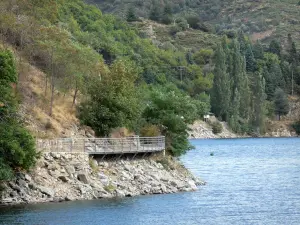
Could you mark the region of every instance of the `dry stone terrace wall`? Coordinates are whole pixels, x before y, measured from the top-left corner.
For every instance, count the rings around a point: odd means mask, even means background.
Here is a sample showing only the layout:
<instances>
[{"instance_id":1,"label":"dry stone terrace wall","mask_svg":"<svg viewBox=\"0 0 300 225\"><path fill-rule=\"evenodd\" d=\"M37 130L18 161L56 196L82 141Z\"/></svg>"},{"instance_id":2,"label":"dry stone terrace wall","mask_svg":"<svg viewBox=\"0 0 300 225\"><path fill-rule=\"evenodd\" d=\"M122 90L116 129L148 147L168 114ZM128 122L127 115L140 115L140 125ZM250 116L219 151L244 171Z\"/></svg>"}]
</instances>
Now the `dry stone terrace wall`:
<instances>
[{"instance_id":1,"label":"dry stone terrace wall","mask_svg":"<svg viewBox=\"0 0 300 225\"><path fill-rule=\"evenodd\" d=\"M2 184L2 189L6 189L0 195L0 204L11 204L62 201L105 198L132 196L150 194L174 193L181 191L192 191L197 189L197 184L204 184L194 177L176 161L171 161L171 165L158 163L150 159L122 160L96 162L98 161L89 158L88 154L84 153L44 153L37 164L36 168L29 173L18 173L15 180Z\"/></svg>"}]
</instances>

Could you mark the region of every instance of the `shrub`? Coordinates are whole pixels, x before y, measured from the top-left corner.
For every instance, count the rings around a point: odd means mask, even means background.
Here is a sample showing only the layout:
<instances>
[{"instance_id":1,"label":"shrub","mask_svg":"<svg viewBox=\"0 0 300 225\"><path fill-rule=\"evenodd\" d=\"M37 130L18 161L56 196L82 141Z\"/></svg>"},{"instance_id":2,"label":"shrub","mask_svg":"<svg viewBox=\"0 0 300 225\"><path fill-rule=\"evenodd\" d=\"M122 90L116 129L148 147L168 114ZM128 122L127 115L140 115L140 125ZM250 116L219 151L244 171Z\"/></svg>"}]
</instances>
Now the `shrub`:
<instances>
[{"instance_id":1,"label":"shrub","mask_svg":"<svg viewBox=\"0 0 300 225\"><path fill-rule=\"evenodd\" d=\"M156 125L149 124L145 126L141 129L140 134L143 137L153 137L160 136L161 134L159 127Z\"/></svg>"},{"instance_id":2,"label":"shrub","mask_svg":"<svg viewBox=\"0 0 300 225\"><path fill-rule=\"evenodd\" d=\"M17 74L12 55L9 51L0 52L0 90L1 102L3 102L0 107L0 177L0 181L7 180L13 177L13 170L19 170L23 169L27 170L34 165L38 156L35 149L35 141L28 131L23 126L18 117L17 110L18 104L14 92L15 83L17 82Z\"/></svg>"},{"instance_id":3,"label":"shrub","mask_svg":"<svg viewBox=\"0 0 300 225\"><path fill-rule=\"evenodd\" d=\"M0 181L4 181L9 180L13 177L13 172L11 168L6 164L2 158L0 158Z\"/></svg>"},{"instance_id":4,"label":"shrub","mask_svg":"<svg viewBox=\"0 0 300 225\"><path fill-rule=\"evenodd\" d=\"M296 122L291 126L295 129L295 130L298 136L299 134L300 136L300 121Z\"/></svg>"},{"instance_id":5,"label":"shrub","mask_svg":"<svg viewBox=\"0 0 300 225\"><path fill-rule=\"evenodd\" d=\"M116 187L110 183L111 184L109 184L105 186L104 185L104 190L110 193L114 192L116 189Z\"/></svg>"},{"instance_id":6,"label":"shrub","mask_svg":"<svg viewBox=\"0 0 300 225\"><path fill-rule=\"evenodd\" d=\"M221 123L218 121L216 121L212 123L212 131L214 134L218 134L222 132L223 131L223 127Z\"/></svg>"},{"instance_id":7,"label":"shrub","mask_svg":"<svg viewBox=\"0 0 300 225\"><path fill-rule=\"evenodd\" d=\"M171 25L170 32L171 35L176 35L176 33L180 32L182 30L179 26L175 25L173 25L172 27Z\"/></svg>"}]
</instances>

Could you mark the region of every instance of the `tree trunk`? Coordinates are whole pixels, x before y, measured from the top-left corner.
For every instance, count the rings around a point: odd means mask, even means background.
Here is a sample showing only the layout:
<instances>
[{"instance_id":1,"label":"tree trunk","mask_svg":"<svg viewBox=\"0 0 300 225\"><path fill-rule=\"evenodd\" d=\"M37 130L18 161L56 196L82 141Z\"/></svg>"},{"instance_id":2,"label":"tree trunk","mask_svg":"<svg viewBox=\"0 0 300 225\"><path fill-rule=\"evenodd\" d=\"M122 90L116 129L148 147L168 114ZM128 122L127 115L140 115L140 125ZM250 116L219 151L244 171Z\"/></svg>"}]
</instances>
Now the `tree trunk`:
<instances>
[{"instance_id":1,"label":"tree trunk","mask_svg":"<svg viewBox=\"0 0 300 225\"><path fill-rule=\"evenodd\" d=\"M77 95L79 90L77 86L77 81L76 84L74 95L73 97L72 108L74 106L76 101Z\"/></svg>"},{"instance_id":2,"label":"tree trunk","mask_svg":"<svg viewBox=\"0 0 300 225\"><path fill-rule=\"evenodd\" d=\"M53 57L53 49L52 47L51 60L51 96L50 105L50 109L49 116L52 116L53 107L54 97L54 72Z\"/></svg>"},{"instance_id":3,"label":"tree trunk","mask_svg":"<svg viewBox=\"0 0 300 225\"><path fill-rule=\"evenodd\" d=\"M54 78L52 74L51 81L51 94L50 109L49 116L52 116L53 107L54 97Z\"/></svg>"},{"instance_id":4,"label":"tree trunk","mask_svg":"<svg viewBox=\"0 0 300 225\"><path fill-rule=\"evenodd\" d=\"M47 91L48 83L47 74L45 77L45 95L44 93L45 97L47 97Z\"/></svg>"}]
</instances>

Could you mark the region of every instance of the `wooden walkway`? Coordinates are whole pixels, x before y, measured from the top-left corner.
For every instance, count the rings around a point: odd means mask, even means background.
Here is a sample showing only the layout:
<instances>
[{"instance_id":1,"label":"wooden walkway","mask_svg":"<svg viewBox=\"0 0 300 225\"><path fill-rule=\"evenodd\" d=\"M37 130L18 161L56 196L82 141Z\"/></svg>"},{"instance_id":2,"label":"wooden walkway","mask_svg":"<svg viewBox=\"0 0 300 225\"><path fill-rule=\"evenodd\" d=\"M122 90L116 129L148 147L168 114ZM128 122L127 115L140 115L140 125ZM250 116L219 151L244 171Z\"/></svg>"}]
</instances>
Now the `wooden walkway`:
<instances>
[{"instance_id":1,"label":"wooden walkway","mask_svg":"<svg viewBox=\"0 0 300 225\"><path fill-rule=\"evenodd\" d=\"M83 139L69 138L49 140L37 140L37 150L45 152L86 152L93 155L122 154L126 154L130 153L134 154L143 153L147 153L160 152L165 150L165 137L161 136L157 137L147 137L131 136L133 137L119 138L87 138Z\"/></svg>"}]
</instances>

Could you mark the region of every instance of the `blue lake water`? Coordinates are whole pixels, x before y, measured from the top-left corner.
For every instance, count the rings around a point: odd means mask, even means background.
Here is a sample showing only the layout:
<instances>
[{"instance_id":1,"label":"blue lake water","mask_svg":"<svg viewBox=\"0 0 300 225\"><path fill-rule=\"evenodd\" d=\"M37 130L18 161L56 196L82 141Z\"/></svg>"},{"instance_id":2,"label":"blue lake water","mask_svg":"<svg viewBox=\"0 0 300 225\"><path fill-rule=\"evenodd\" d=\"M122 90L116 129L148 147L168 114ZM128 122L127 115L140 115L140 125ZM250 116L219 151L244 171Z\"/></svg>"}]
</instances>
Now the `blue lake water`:
<instances>
[{"instance_id":1,"label":"blue lake water","mask_svg":"<svg viewBox=\"0 0 300 225\"><path fill-rule=\"evenodd\" d=\"M86 201L31 205L5 208L0 208L0 224L37 224L41 225L48 224L74 224L78 225L93 224L101 224L105 225L114 224L130 225L139 224L143 225L176 224L231 224L300 224L300 138L268 138L264 139L191 140L192 144L196 146L195 150L189 152L181 158L182 162L195 174L207 182L206 186L200 187L198 191L189 193L181 193L165 195L144 196L132 198L105 200Z\"/></svg>"}]
</instances>

